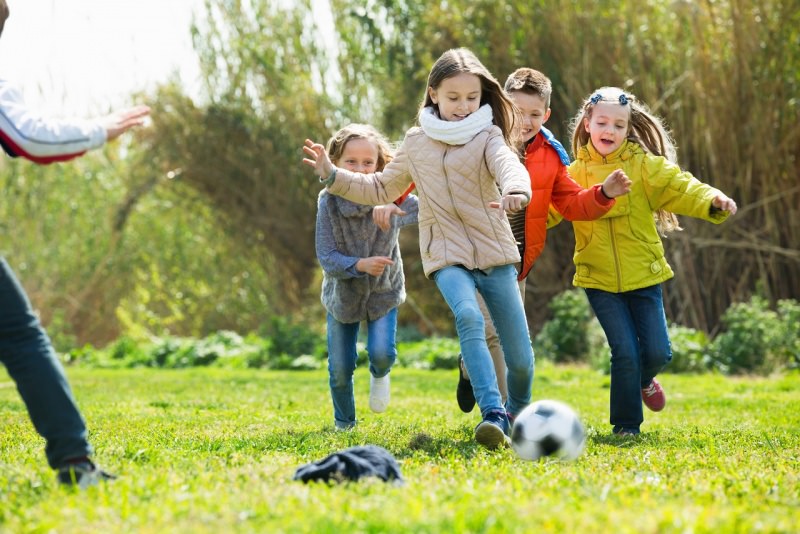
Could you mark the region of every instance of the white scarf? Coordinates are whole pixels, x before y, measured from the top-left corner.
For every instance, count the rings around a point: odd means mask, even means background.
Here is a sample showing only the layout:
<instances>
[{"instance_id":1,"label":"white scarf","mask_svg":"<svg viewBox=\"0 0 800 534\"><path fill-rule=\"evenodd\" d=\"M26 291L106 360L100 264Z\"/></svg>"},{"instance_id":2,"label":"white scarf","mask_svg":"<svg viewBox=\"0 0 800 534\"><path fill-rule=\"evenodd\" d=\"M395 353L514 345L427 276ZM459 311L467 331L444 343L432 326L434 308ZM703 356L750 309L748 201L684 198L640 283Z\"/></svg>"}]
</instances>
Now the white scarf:
<instances>
[{"instance_id":1,"label":"white scarf","mask_svg":"<svg viewBox=\"0 0 800 534\"><path fill-rule=\"evenodd\" d=\"M493 117L492 110L489 104L484 104L475 112L460 121L446 121L439 118L434 112L434 108L430 106L424 108L419 118L421 127L428 136L436 140L452 145L462 145L467 143L478 133L493 123Z\"/></svg>"}]
</instances>

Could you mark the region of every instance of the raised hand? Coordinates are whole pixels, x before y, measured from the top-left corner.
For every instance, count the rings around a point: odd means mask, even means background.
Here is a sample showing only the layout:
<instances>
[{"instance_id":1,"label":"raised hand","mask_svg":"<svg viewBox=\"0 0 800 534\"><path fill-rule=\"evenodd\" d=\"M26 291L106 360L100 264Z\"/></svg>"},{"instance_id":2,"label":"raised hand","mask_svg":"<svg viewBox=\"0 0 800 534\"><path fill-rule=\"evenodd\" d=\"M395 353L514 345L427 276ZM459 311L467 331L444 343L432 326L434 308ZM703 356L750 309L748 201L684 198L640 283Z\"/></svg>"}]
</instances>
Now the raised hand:
<instances>
[{"instance_id":1,"label":"raised hand","mask_svg":"<svg viewBox=\"0 0 800 534\"><path fill-rule=\"evenodd\" d=\"M140 126L144 123L144 119L150 114L150 108L145 105L140 105L134 107L109 114L101 119L106 130L107 138L108 141L115 139L128 130L134 127Z\"/></svg>"},{"instance_id":2,"label":"raised hand","mask_svg":"<svg viewBox=\"0 0 800 534\"><path fill-rule=\"evenodd\" d=\"M712 206L718 209L725 211L729 211L732 215L736 213L738 208L734 200L721 193L712 198Z\"/></svg>"},{"instance_id":3,"label":"raised hand","mask_svg":"<svg viewBox=\"0 0 800 534\"><path fill-rule=\"evenodd\" d=\"M356 270L376 277L382 275L386 267L394 264L394 262L391 258L383 256L376 256L359 259L356 265Z\"/></svg>"},{"instance_id":4,"label":"raised hand","mask_svg":"<svg viewBox=\"0 0 800 534\"><path fill-rule=\"evenodd\" d=\"M330 175L334 168L326 151L324 145L306 139L303 148L304 153L309 157L303 158L303 163L313 167L320 178L325 179Z\"/></svg>"},{"instance_id":5,"label":"raised hand","mask_svg":"<svg viewBox=\"0 0 800 534\"><path fill-rule=\"evenodd\" d=\"M373 221L382 231L388 231L391 227L391 218L393 215L402 216L407 214L396 205L392 203L384 205L376 206L373 210Z\"/></svg>"},{"instance_id":6,"label":"raised hand","mask_svg":"<svg viewBox=\"0 0 800 534\"><path fill-rule=\"evenodd\" d=\"M631 187L632 182L621 169L616 169L606 177L602 185L602 189L606 196L610 198L615 198L629 192Z\"/></svg>"}]
</instances>

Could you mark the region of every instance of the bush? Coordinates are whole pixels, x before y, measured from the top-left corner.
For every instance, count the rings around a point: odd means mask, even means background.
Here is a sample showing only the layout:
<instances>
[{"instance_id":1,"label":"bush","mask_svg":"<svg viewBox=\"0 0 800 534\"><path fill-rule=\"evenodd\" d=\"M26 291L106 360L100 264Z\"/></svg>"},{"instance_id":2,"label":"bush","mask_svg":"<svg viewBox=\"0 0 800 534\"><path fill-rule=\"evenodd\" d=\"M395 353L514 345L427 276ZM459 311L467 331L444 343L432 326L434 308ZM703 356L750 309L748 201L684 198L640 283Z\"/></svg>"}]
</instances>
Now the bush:
<instances>
[{"instance_id":1,"label":"bush","mask_svg":"<svg viewBox=\"0 0 800 534\"><path fill-rule=\"evenodd\" d=\"M452 338L433 337L428 339L412 343L403 343L398 346L398 364L409 367L424 369L455 369L458 364L458 357L460 350L458 339Z\"/></svg>"},{"instance_id":2,"label":"bush","mask_svg":"<svg viewBox=\"0 0 800 534\"><path fill-rule=\"evenodd\" d=\"M709 340L705 333L688 327L673 324L669 326L669 334L672 350L672 361L664 371L674 373L701 373L712 369L714 362L708 353L709 347Z\"/></svg>"},{"instance_id":3,"label":"bush","mask_svg":"<svg viewBox=\"0 0 800 534\"><path fill-rule=\"evenodd\" d=\"M553 317L545 323L533 342L536 356L548 359L557 363L586 362L594 368L608 372L610 364L610 354L604 333L598 321L593 315L591 308L583 290L578 288L565 291L554 297L548 305Z\"/></svg>"},{"instance_id":4,"label":"bush","mask_svg":"<svg viewBox=\"0 0 800 534\"><path fill-rule=\"evenodd\" d=\"M768 374L788 364L786 357L787 326L782 323L777 312L770 309L767 300L758 296L753 296L749 302L732 304L721 317L725 331L715 338L709 351L716 367L728 374L738 374L749 373ZM784 303L782 310L790 317L794 317L795 308Z\"/></svg>"}]
</instances>

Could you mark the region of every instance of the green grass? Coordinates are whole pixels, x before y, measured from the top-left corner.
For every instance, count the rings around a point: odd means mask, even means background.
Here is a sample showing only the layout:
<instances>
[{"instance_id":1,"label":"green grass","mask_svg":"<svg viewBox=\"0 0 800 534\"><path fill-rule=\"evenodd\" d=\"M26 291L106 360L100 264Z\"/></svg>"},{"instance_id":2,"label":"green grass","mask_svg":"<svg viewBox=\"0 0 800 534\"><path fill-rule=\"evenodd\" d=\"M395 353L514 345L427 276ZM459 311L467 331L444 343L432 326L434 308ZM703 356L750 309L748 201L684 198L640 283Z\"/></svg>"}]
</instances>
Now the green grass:
<instances>
[{"instance_id":1,"label":"green grass","mask_svg":"<svg viewBox=\"0 0 800 534\"><path fill-rule=\"evenodd\" d=\"M68 374L89 426L98 461L121 477L114 482L82 492L58 487L44 459L42 439L35 433L12 382L0 371L0 532L288 532L636 532L797 532L800 524L800 374L771 378L728 378L712 375L661 375L669 399L666 410L657 414L646 412L642 438L621 441L608 436L608 378L580 367L560 367L539 363L533 397L565 400L580 413L589 433L586 453L574 463L520 461L510 450L490 452L477 447L471 436L479 415L459 413L454 397L455 372L396 369L392 375L392 401L388 413L377 415L367 410L368 376L364 369L357 370L356 387L360 424L354 432L334 433L326 373L195 369L178 371L69 369ZM297 466L350 446L370 443L385 447L398 458L407 485L397 487L374 479L344 486L307 485L291 480Z\"/></svg>"}]
</instances>

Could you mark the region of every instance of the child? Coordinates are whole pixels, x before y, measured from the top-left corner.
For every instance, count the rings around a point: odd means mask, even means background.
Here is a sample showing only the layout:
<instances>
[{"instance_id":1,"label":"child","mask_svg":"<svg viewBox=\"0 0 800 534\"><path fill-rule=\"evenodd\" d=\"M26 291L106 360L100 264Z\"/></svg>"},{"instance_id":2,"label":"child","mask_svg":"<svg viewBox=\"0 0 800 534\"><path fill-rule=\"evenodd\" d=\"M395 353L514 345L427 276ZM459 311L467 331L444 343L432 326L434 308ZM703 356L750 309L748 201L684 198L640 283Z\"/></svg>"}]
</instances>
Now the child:
<instances>
[{"instance_id":1,"label":"child","mask_svg":"<svg viewBox=\"0 0 800 534\"><path fill-rule=\"evenodd\" d=\"M0 359L15 382L37 431L46 439L46 453L49 465L56 470L58 483L83 487L114 477L98 468L89 458L92 453L84 421L78 410L69 385L48 337L41 325L21 285L5 260L0 257ZM141 125L149 109L143 105L91 121L64 121L43 117L26 107L19 92L6 81L0 79L0 144L11 157L20 156L38 163L68 160L119 136L130 128ZM0 35L9 12L6 1L0 0Z\"/></svg>"},{"instance_id":2,"label":"child","mask_svg":"<svg viewBox=\"0 0 800 534\"><path fill-rule=\"evenodd\" d=\"M569 166L570 175L581 185L589 188L614 169L623 169L633 182L630 194L620 199L607 215L597 222L573 222L576 240L574 285L584 288L592 308L605 332L611 351L610 421L615 435L632 436L639 434L643 420L642 403L655 412L665 407L665 393L655 377L672 358L660 284L674 276L667 262L659 234L679 229L675 214L682 214L720 223L737 210L736 203L721 192L701 182L675 164L675 145L661 121L632 95L614 87L603 87L592 94L583 104L573 122L572 148L577 160Z\"/></svg>"},{"instance_id":3,"label":"child","mask_svg":"<svg viewBox=\"0 0 800 534\"><path fill-rule=\"evenodd\" d=\"M551 115L550 103L552 87L550 79L540 72L529 68L520 68L510 74L505 83L504 89L521 114L520 139L525 165L529 173L533 194L531 202L526 208L510 216L512 229L519 246L522 262L518 276L520 292L524 303L526 278L545 245L548 212L551 206L561 216L571 221L598 219L614 206L614 198L629 192L630 181L621 170L612 171L602 184L596 184L586 190L570 178L566 171L569 159L563 147L543 125ZM506 394L504 355L490 318L484 313L486 324L486 338L493 361L501 395ZM465 412L471 411L475 402L469 375L461 364L456 395L460 409Z\"/></svg>"},{"instance_id":4,"label":"child","mask_svg":"<svg viewBox=\"0 0 800 534\"><path fill-rule=\"evenodd\" d=\"M304 164L312 165L330 192L357 202L376 204L386 203L399 196L413 180L419 196L419 224L421 256L425 274L434 280L454 315L463 358L471 377L476 399L483 419L475 429L475 440L490 450L507 443L508 421L506 410L514 416L530 402L533 374L533 354L522 302L516 282L515 263L521 260L505 212L519 210L529 201L531 193L529 176L513 150L514 109L498 82L471 52L465 49L453 49L442 54L432 67L419 117L420 126L409 130L395 157L381 173L357 174L333 166L321 145L306 139ZM484 297L505 350L509 387L507 407L503 405L484 334L484 320L477 303L476 290Z\"/></svg>"},{"instance_id":5,"label":"child","mask_svg":"<svg viewBox=\"0 0 800 534\"><path fill-rule=\"evenodd\" d=\"M389 372L396 358L395 338L397 323L397 308L405 299L404 278L398 240L400 227L417 222L418 203L415 195L407 195L396 212L401 217L391 217L387 231L382 231L372 220L373 206L355 203L322 190L319 196L316 229L316 252L324 273L321 300L327 312L328 367L336 430L347 430L356 425L353 377L357 356L356 344L361 321L366 321L368 330L367 349L370 365L370 408L375 412L385 412L389 401ZM328 156L334 164L351 172L372 173L381 171L391 159L388 143L372 126L352 123L338 131L330 140L327 147Z\"/></svg>"}]
</instances>

